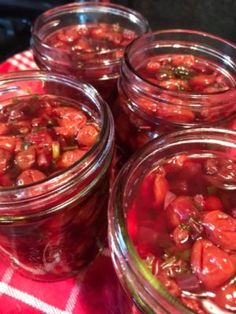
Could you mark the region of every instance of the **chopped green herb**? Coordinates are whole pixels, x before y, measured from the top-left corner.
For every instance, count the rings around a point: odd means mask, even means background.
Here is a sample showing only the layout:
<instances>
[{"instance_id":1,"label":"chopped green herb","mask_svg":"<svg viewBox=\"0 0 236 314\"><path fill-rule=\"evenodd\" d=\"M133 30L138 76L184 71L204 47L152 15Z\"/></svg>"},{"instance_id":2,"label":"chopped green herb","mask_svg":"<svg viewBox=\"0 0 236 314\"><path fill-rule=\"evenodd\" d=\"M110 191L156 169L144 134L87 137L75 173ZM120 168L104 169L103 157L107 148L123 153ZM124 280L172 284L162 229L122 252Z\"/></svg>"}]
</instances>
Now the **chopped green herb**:
<instances>
[{"instance_id":1,"label":"chopped green herb","mask_svg":"<svg viewBox=\"0 0 236 314\"><path fill-rule=\"evenodd\" d=\"M35 95L32 95L31 99L32 97L32 100L39 100L39 95L37 94L33 94Z\"/></svg>"},{"instance_id":2,"label":"chopped green herb","mask_svg":"<svg viewBox=\"0 0 236 314\"><path fill-rule=\"evenodd\" d=\"M60 143L58 141L54 141L53 143L52 141L52 153L53 159L58 159L60 155Z\"/></svg>"},{"instance_id":3,"label":"chopped green herb","mask_svg":"<svg viewBox=\"0 0 236 314\"><path fill-rule=\"evenodd\" d=\"M178 226L183 230L188 230L189 231L190 230L190 226L186 224L183 223Z\"/></svg>"},{"instance_id":4,"label":"chopped green herb","mask_svg":"<svg viewBox=\"0 0 236 314\"><path fill-rule=\"evenodd\" d=\"M177 78L181 79L186 80L190 79L193 75L193 71L191 71L188 69L182 66L179 66L174 68L173 67L172 71L176 78Z\"/></svg>"},{"instance_id":5,"label":"chopped green herb","mask_svg":"<svg viewBox=\"0 0 236 314\"><path fill-rule=\"evenodd\" d=\"M217 194L217 187L215 186L208 186L207 189L208 194L210 195Z\"/></svg>"},{"instance_id":6,"label":"chopped green herb","mask_svg":"<svg viewBox=\"0 0 236 314\"><path fill-rule=\"evenodd\" d=\"M22 150L27 150L31 145L31 143L27 142L23 142L21 146Z\"/></svg>"},{"instance_id":7,"label":"chopped green herb","mask_svg":"<svg viewBox=\"0 0 236 314\"><path fill-rule=\"evenodd\" d=\"M112 27L113 32L120 32L121 30L121 26L117 23L115 24L113 24Z\"/></svg>"},{"instance_id":8,"label":"chopped green herb","mask_svg":"<svg viewBox=\"0 0 236 314\"><path fill-rule=\"evenodd\" d=\"M169 79L174 78L174 74L172 69L168 67L160 69L160 78L164 80L167 79Z\"/></svg>"},{"instance_id":9,"label":"chopped green herb","mask_svg":"<svg viewBox=\"0 0 236 314\"><path fill-rule=\"evenodd\" d=\"M187 250L179 251L178 253L178 257L183 260L186 261L188 261L190 258L190 249L185 249Z\"/></svg>"},{"instance_id":10,"label":"chopped green herb","mask_svg":"<svg viewBox=\"0 0 236 314\"><path fill-rule=\"evenodd\" d=\"M17 97L13 97L12 100L12 104L14 105L18 103L19 101L19 100Z\"/></svg>"}]
</instances>

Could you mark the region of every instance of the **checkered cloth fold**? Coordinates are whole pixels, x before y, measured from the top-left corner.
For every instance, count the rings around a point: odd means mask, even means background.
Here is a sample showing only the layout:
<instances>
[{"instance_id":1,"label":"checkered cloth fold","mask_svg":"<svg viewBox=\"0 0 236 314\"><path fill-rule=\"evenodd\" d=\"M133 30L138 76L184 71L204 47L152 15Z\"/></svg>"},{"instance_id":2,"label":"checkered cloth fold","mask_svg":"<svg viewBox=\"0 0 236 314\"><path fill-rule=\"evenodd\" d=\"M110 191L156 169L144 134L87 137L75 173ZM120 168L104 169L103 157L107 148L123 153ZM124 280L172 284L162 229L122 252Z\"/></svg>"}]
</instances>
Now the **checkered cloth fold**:
<instances>
[{"instance_id":1,"label":"checkered cloth fold","mask_svg":"<svg viewBox=\"0 0 236 314\"><path fill-rule=\"evenodd\" d=\"M0 262L0 313L3 314L37 314L41 313L54 314L129 314L124 307L126 303L126 297L120 286L113 269L108 249L105 249L89 267L81 274L76 278L72 278L62 281L51 283L36 282L23 277L15 271L10 266ZM37 69L37 67L33 60L32 51L27 51L15 55L0 65L0 75L7 72Z\"/></svg>"}]
</instances>

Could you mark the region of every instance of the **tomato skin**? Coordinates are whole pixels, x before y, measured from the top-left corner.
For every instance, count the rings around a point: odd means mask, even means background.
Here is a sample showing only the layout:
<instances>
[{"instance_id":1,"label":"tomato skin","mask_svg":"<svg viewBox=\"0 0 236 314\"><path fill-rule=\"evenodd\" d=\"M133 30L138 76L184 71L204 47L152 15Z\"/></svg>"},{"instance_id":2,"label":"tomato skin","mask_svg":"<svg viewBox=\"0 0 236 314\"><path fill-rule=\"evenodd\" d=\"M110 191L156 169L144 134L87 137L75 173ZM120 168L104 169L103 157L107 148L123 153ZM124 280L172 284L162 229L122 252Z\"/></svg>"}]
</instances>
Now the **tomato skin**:
<instances>
[{"instance_id":1,"label":"tomato skin","mask_svg":"<svg viewBox=\"0 0 236 314\"><path fill-rule=\"evenodd\" d=\"M127 227L128 233L130 237L134 242L135 240L137 235L138 229L138 223L137 212L135 208L131 208L127 213Z\"/></svg>"},{"instance_id":2,"label":"tomato skin","mask_svg":"<svg viewBox=\"0 0 236 314\"><path fill-rule=\"evenodd\" d=\"M207 211L210 211L218 209L219 210L223 210L223 205L222 201L216 196L214 195L210 195L206 197L205 198L205 205L204 209Z\"/></svg>"},{"instance_id":3,"label":"tomato skin","mask_svg":"<svg viewBox=\"0 0 236 314\"><path fill-rule=\"evenodd\" d=\"M112 33L108 33L106 36L107 39L117 45L120 45L122 41L123 37L121 33L117 33L111 32Z\"/></svg>"},{"instance_id":4,"label":"tomato skin","mask_svg":"<svg viewBox=\"0 0 236 314\"><path fill-rule=\"evenodd\" d=\"M181 290L180 288L174 279L169 278L165 271L161 271L157 276L157 277L171 294L176 297L181 295Z\"/></svg>"},{"instance_id":5,"label":"tomato skin","mask_svg":"<svg viewBox=\"0 0 236 314\"><path fill-rule=\"evenodd\" d=\"M60 107L54 108L53 112L55 113L57 117L57 121L59 126L66 129L68 134L68 135L72 136L76 134L78 130L79 129L85 126L87 121L86 115L81 111L71 107L61 106L63 107Z\"/></svg>"},{"instance_id":6,"label":"tomato skin","mask_svg":"<svg viewBox=\"0 0 236 314\"><path fill-rule=\"evenodd\" d=\"M91 51L91 46L88 41L88 40L81 38L82 39L78 39L74 44L72 48L72 51L78 52L83 50L86 51Z\"/></svg>"},{"instance_id":7,"label":"tomato skin","mask_svg":"<svg viewBox=\"0 0 236 314\"><path fill-rule=\"evenodd\" d=\"M181 66L192 67L194 65L195 61L195 57L192 55L188 55L181 54L177 55L173 55L171 59L173 65L176 66Z\"/></svg>"},{"instance_id":8,"label":"tomato skin","mask_svg":"<svg viewBox=\"0 0 236 314\"><path fill-rule=\"evenodd\" d=\"M194 244L192 248L191 255L191 264L192 270L203 283L206 289L214 290L224 284L235 274L236 268L229 255L225 252L216 246L212 242L202 239L198 239Z\"/></svg>"},{"instance_id":9,"label":"tomato skin","mask_svg":"<svg viewBox=\"0 0 236 314\"><path fill-rule=\"evenodd\" d=\"M189 84L195 89L201 89L206 87L214 83L216 79L215 75L210 75L200 74L190 79Z\"/></svg>"},{"instance_id":10,"label":"tomato skin","mask_svg":"<svg viewBox=\"0 0 236 314\"><path fill-rule=\"evenodd\" d=\"M178 196L172 201L166 209L166 215L168 223L171 228L175 228L176 227L182 223L187 221L191 216L196 216L197 212L197 210L195 206L194 205L193 200L191 197L187 196Z\"/></svg>"},{"instance_id":11,"label":"tomato skin","mask_svg":"<svg viewBox=\"0 0 236 314\"><path fill-rule=\"evenodd\" d=\"M0 136L0 148L10 152L13 152L15 149L17 142L17 138L13 136Z\"/></svg>"},{"instance_id":12,"label":"tomato skin","mask_svg":"<svg viewBox=\"0 0 236 314\"><path fill-rule=\"evenodd\" d=\"M189 230L188 230L180 225L176 227L173 232L173 239L177 247L182 250L187 249L189 248L191 243L190 240L190 234Z\"/></svg>"},{"instance_id":13,"label":"tomato skin","mask_svg":"<svg viewBox=\"0 0 236 314\"><path fill-rule=\"evenodd\" d=\"M158 108L158 116L169 121L172 121L182 123L190 123L194 121L195 116L193 112L194 111L188 110L190 109L183 108L180 106L176 105L173 107L167 106L163 106L163 105Z\"/></svg>"},{"instance_id":14,"label":"tomato skin","mask_svg":"<svg viewBox=\"0 0 236 314\"><path fill-rule=\"evenodd\" d=\"M162 87L172 91L187 91L189 90L189 86L187 82L183 80L177 79L170 79L162 81L161 81L157 84L160 85Z\"/></svg>"},{"instance_id":15,"label":"tomato skin","mask_svg":"<svg viewBox=\"0 0 236 314\"><path fill-rule=\"evenodd\" d=\"M1 174L0 177L0 186L8 187L13 186L13 182L14 183L12 179L6 174Z\"/></svg>"},{"instance_id":16,"label":"tomato skin","mask_svg":"<svg viewBox=\"0 0 236 314\"><path fill-rule=\"evenodd\" d=\"M146 66L146 70L150 73L155 73L159 70L161 66L160 62L156 61L152 59L152 60L148 62Z\"/></svg>"},{"instance_id":17,"label":"tomato skin","mask_svg":"<svg viewBox=\"0 0 236 314\"><path fill-rule=\"evenodd\" d=\"M99 133L98 129L95 126L91 125L87 125L85 126L79 130L77 137L77 140L79 144L85 146L90 147L95 144L96 141Z\"/></svg>"},{"instance_id":18,"label":"tomato skin","mask_svg":"<svg viewBox=\"0 0 236 314\"><path fill-rule=\"evenodd\" d=\"M232 284L216 291L216 297L214 300L216 303L224 309L235 311L236 307L236 284Z\"/></svg>"},{"instance_id":19,"label":"tomato skin","mask_svg":"<svg viewBox=\"0 0 236 314\"><path fill-rule=\"evenodd\" d=\"M157 104L153 101L148 100L144 98L140 98L138 104L139 107L143 110L144 110L149 113L155 113L157 109Z\"/></svg>"},{"instance_id":20,"label":"tomato skin","mask_svg":"<svg viewBox=\"0 0 236 314\"><path fill-rule=\"evenodd\" d=\"M105 32L106 34L106 29L100 26L100 27L95 28L90 31L91 36L95 38L102 38L100 39L104 38Z\"/></svg>"},{"instance_id":21,"label":"tomato skin","mask_svg":"<svg viewBox=\"0 0 236 314\"><path fill-rule=\"evenodd\" d=\"M206 233L208 237L215 245L219 246L223 249L230 250L236 250L236 219L233 218L224 212L223 212L219 210L215 210L204 214L203 219L203 223Z\"/></svg>"},{"instance_id":22,"label":"tomato skin","mask_svg":"<svg viewBox=\"0 0 236 314\"><path fill-rule=\"evenodd\" d=\"M4 174L7 170L9 167L9 162L11 158L11 154L7 151L3 149L0 148L0 174Z\"/></svg>"},{"instance_id":23,"label":"tomato skin","mask_svg":"<svg viewBox=\"0 0 236 314\"><path fill-rule=\"evenodd\" d=\"M198 300L192 299L185 297L181 296L181 301L189 308L194 311L194 313L201 314L205 314L207 313L203 310L202 309L200 304Z\"/></svg>"},{"instance_id":24,"label":"tomato skin","mask_svg":"<svg viewBox=\"0 0 236 314\"><path fill-rule=\"evenodd\" d=\"M36 163L37 161L37 166L44 169L50 167L50 166L52 162L52 153L50 148L50 150L45 147L41 148L37 148L37 158Z\"/></svg>"},{"instance_id":25,"label":"tomato skin","mask_svg":"<svg viewBox=\"0 0 236 314\"><path fill-rule=\"evenodd\" d=\"M52 137L51 136L48 131L44 130L40 130L40 131L33 133L28 134L25 139L32 144L39 146L37 147L47 146L51 146L53 141Z\"/></svg>"},{"instance_id":26,"label":"tomato skin","mask_svg":"<svg viewBox=\"0 0 236 314\"><path fill-rule=\"evenodd\" d=\"M169 188L169 185L167 180L163 174L156 174L154 180L153 190L154 194L154 198L157 206L159 206L163 204L167 193Z\"/></svg>"},{"instance_id":27,"label":"tomato skin","mask_svg":"<svg viewBox=\"0 0 236 314\"><path fill-rule=\"evenodd\" d=\"M0 123L0 135L4 135L8 133L11 129L11 126L9 124L5 123Z\"/></svg>"},{"instance_id":28,"label":"tomato skin","mask_svg":"<svg viewBox=\"0 0 236 314\"><path fill-rule=\"evenodd\" d=\"M16 154L15 159L15 164L22 170L30 169L35 163L36 157L36 152L34 147L29 147L27 150L21 151Z\"/></svg>"},{"instance_id":29,"label":"tomato skin","mask_svg":"<svg viewBox=\"0 0 236 314\"><path fill-rule=\"evenodd\" d=\"M78 149L71 151L67 151L63 153L60 159L59 159L57 164L58 168L64 168L62 169L69 167L82 158L82 157L86 152L86 151Z\"/></svg>"},{"instance_id":30,"label":"tomato skin","mask_svg":"<svg viewBox=\"0 0 236 314\"><path fill-rule=\"evenodd\" d=\"M46 178L46 175L40 171L35 169L28 169L30 170L25 170L18 176L16 180L16 184L19 186L23 185L27 185L35 182L38 181L42 180Z\"/></svg>"}]
</instances>

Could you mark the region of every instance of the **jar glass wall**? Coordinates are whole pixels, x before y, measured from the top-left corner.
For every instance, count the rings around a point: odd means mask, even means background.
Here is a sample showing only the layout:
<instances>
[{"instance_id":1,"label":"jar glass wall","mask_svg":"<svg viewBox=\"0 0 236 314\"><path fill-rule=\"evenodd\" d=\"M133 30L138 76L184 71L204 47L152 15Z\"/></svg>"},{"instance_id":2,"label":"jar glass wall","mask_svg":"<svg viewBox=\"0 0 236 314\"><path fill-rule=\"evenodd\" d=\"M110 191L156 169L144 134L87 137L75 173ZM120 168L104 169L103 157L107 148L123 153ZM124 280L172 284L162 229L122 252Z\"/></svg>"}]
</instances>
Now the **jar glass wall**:
<instances>
[{"instance_id":1,"label":"jar glass wall","mask_svg":"<svg viewBox=\"0 0 236 314\"><path fill-rule=\"evenodd\" d=\"M206 128L200 128L181 131L154 140L149 143L126 164L118 176L111 195L109 207L109 238L113 261L118 277L127 293L141 311L147 313L215 313L222 310L226 311L234 309L235 300L232 293L236 289L235 282L235 272L234 245L232 239L236 236L235 229L231 226L235 225L235 213L236 161L235 157L236 145L236 132L224 129ZM224 262L228 265L223 266Z\"/></svg>"},{"instance_id":2,"label":"jar glass wall","mask_svg":"<svg viewBox=\"0 0 236 314\"><path fill-rule=\"evenodd\" d=\"M116 93L116 82L119 75L120 62L123 55L124 49L134 38L147 31L149 27L145 18L139 13L119 5L102 3L84 2L86 3L73 3L57 7L47 11L37 18L32 29L32 46L35 60L40 68L71 75L79 79L82 79L92 84L101 94L106 101L112 101Z\"/></svg>"},{"instance_id":3,"label":"jar glass wall","mask_svg":"<svg viewBox=\"0 0 236 314\"><path fill-rule=\"evenodd\" d=\"M135 40L127 47L121 69L121 75L118 82L118 89L119 97L112 108L114 115L118 138L123 149L130 153L141 147L147 142L152 139L171 132L193 127L218 126L235 129L236 94L235 85L236 63L235 65L236 50L235 45L210 34L189 30L166 30L145 34Z\"/></svg>"},{"instance_id":4,"label":"jar glass wall","mask_svg":"<svg viewBox=\"0 0 236 314\"><path fill-rule=\"evenodd\" d=\"M24 274L38 280L55 280L76 274L96 256L103 245L105 239L107 226L106 219L107 202L109 187L109 171L113 150L114 130L112 117L109 109L93 87L87 84L74 81L61 75L37 71L27 72L21 73L14 73L2 76L0 83L0 98L2 106L0 112L1 124L0 147L1 159L6 163L1 165L0 182L0 252L2 256L10 261L14 267ZM95 141L90 141L91 130L96 133Z\"/></svg>"}]
</instances>

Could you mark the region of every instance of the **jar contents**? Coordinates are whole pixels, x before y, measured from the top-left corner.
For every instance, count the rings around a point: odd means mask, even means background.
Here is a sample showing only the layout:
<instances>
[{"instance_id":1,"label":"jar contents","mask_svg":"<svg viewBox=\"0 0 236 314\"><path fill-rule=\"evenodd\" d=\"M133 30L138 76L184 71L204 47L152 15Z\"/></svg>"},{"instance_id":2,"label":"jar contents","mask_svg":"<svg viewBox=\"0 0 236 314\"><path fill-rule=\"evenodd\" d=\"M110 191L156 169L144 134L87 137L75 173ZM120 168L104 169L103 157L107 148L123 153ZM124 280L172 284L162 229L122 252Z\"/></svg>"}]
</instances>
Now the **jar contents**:
<instances>
[{"instance_id":1,"label":"jar contents","mask_svg":"<svg viewBox=\"0 0 236 314\"><path fill-rule=\"evenodd\" d=\"M65 98L56 97L51 95L47 95L39 96L35 95L31 97L20 97L13 100L12 104L8 104L2 107L0 111L0 153L1 157L0 170L0 187L10 187L27 185L47 178L60 172L69 167L82 158L87 151L95 144L98 139L100 130L99 124L93 116L82 107L80 108L73 106L70 101Z\"/></svg>"},{"instance_id":2,"label":"jar contents","mask_svg":"<svg viewBox=\"0 0 236 314\"><path fill-rule=\"evenodd\" d=\"M171 91L177 91L207 94L223 92L228 90L234 86L234 82L228 73L218 66L210 61L203 58L191 55L186 55L175 54L171 55L163 55L151 57L142 64L138 70L138 74L150 82Z\"/></svg>"},{"instance_id":3,"label":"jar contents","mask_svg":"<svg viewBox=\"0 0 236 314\"><path fill-rule=\"evenodd\" d=\"M99 59L94 61L96 61L104 59L102 55L103 53L112 52L114 49L114 58L122 57L121 53L122 52L124 47L130 43L136 36L135 32L129 30L122 27L118 24L112 24L100 23L96 24L87 24L67 26L55 31L47 37L45 39L45 43L53 47L63 49L68 53L70 53L75 59L77 53L78 55L78 60L81 60L82 56L79 55L81 53L101 53L97 55L93 54L89 54L84 56L85 60L95 58ZM120 54L116 49L122 48Z\"/></svg>"},{"instance_id":4,"label":"jar contents","mask_svg":"<svg viewBox=\"0 0 236 314\"><path fill-rule=\"evenodd\" d=\"M22 208L15 206L9 212L6 219L2 210L0 229L0 253L2 258L10 259L13 265L17 267L22 273L40 280L55 280L74 275L86 265L95 258L103 244L105 238L106 224L105 219L107 200L109 176L107 171L101 176L99 167L86 182L77 184L74 189L68 190L66 183L62 186L64 193L55 188L55 182L59 183L69 171L71 166L86 156L84 156L100 138L100 123L92 112L83 104L78 103L74 104L72 100L65 97L46 95L21 96L12 99L12 103L2 103L0 115L0 189L4 194L10 187L10 192L16 190L14 194L9 193L9 201L13 203L17 196L25 195L27 200ZM46 193L51 187L53 196L33 206L33 201ZM81 196L85 184L89 185L96 177L98 181L91 190ZM86 164L84 163L80 166L82 171ZM79 176L80 169L76 168L78 172ZM27 211L28 215L23 214Z\"/></svg>"},{"instance_id":5,"label":"jar contents","mask_svg":"<svg viewBox=\"0 0 236 314\"><path fill-rule=\"evenodd\" d=\"M108 103L113 101L114 97L116 97L116 85L119 74L120 61L124 53L124 49L137 35L134 31L124 28L118 24L113 24L99 23L97 24L87 24L67 26L53 32L45 38L45 43L50 46L65 52L66 58L68 58L67 66L56 67L55 71L72 75L77 78L85 80L94 86Z\"/></svg>"},{"instance_id":6,"label":"jar contents","mask_svg":"<svg viewBox=\"0 0 236 314\"><path fill-rule=\"evenodd\" d=\"M135 151L154 138L185 128L208 125L220 125L231 129L235 128L236 123L232 123L232 119L235 114L236 92L236 82L234 76L220 65L204 58L188 54L166 54L152 56L143 61L138 62L133 60L129 62L137 62L133 66L138 79L136 83L127 84L125 76L120 78L119 85L119 97L113 108L118 138L122 147L131 153Z\"/></svg>"},{"instance_id":7,"label":"jar contents","mask_svg":"<svg viewBox=\"0 0 236 314\"><path fill-rule=\"evenodd\" d=\"M236 162L229 159L223 159L219 154L197 154L191 155L182 154L165 160L160 160L153 170L146 175L134 191L133 200L129 206L126 215L126 221L128 233L134 244L139 255L151 272L165 287L173 296L181 300L184 304L198 314L211 313L236 312L236 192Z\"/></svg>"}]
</instances>

